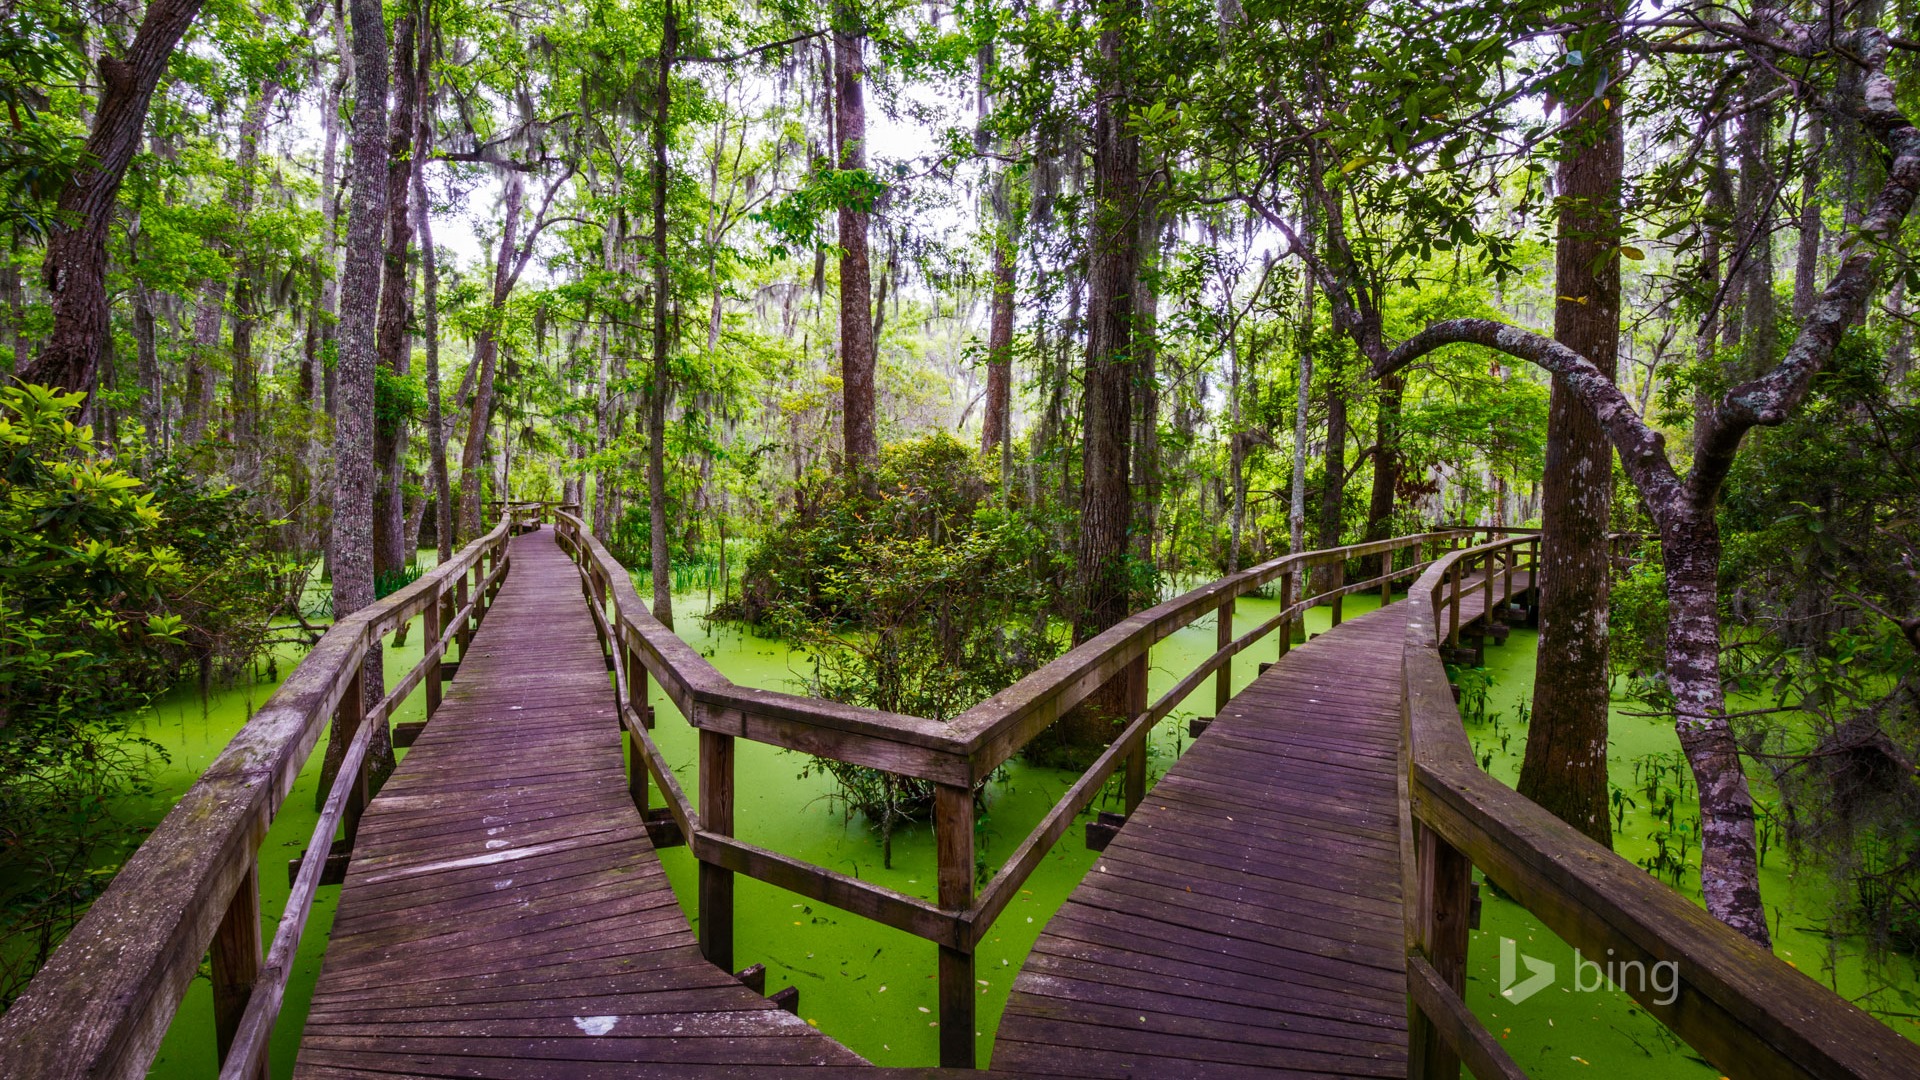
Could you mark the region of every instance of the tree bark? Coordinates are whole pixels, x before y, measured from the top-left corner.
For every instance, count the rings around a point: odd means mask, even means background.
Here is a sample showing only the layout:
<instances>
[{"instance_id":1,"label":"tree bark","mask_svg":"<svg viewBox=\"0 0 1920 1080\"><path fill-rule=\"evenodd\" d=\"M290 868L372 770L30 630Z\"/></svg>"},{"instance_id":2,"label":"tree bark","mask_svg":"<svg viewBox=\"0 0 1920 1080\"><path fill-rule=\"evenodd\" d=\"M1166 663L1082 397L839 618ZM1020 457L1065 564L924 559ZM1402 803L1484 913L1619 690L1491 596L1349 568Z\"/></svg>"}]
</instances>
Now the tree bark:
<instances>
[{"instance_id":1,"label":"tree bark","mask_svg":"<svg viewBox=\"0 0 1920 1080\"><path fill-rule=\"evenodd\" d=\"M260 270L245 243L236 262L232 290L231 378L229 392L230 428L237 474L244 485L257 485L260 454L258 434L261 403L257 362L252 349L256 324L254 295ZM248 109L239 134L236 164L239 177L234 203L236 221L243 222L252 214L256 190L254 173L258 162L259 142L264 135L267 116L281 90L278 72L265 82Z\"/></svg>"},{"instance_id":2,"label":"tree bark","mask_svg":"<svg viewBox=\"0 0 1920 1080\"><path fill-rule=\"evenodd\" d=\"M1737 365L1730 374L1734 382L1752 377L1772 366L1778 347L1774 285L1773 232L1775 185L1773 134L1775 109L1767 99L1778 82L1767 65L1755 65L1742 84L1742 113L1737 126L1738 187L1735 194L1734 219L1737 247L1731 271L1736 288L1728 294L1730 325L1738 327L1740 344ZM1754 3L1753 19L1762 23L1768 18L1766 0Z\"/></svg>"},{"instance_id":3,"label":"tree bark","mask_svg":"<svg viewBox=\"0 0 1920 1080\"><path fill-rule=\"evenodd\" d=\"M201 8L201 0L151 0L131 46L122 57L101 56L98 67L103 86L85 151L58 198L56 214L50 219L43 273L53 317L53 328L34 361L18 374L22 381L51 385L70 392L90 390L104 350L110 347L106 276L106 240L124 174L139 144L152 95L167 69L169 56Z\"/></svg>"},{"instance_id":4,"label":"tree bark","mask_svg":"<svg viewBox=\"0 0 1920 1080\"><path fill-rule=\"evenodd\" d=\"M1084 641L1127 617L1131 593L1127 536L1132 514L1129 475L1131 409L1133 296L1138 270L1138 140L1128 129L1126 93L1130 52L1127 24L1139 17L1140 0L1114 0L1104 5L1094 125L1093 217L1088 260L1087 345L1083 409L1083 460L1078 550L1079 594L1074 641Z\"/></svg>"},{"instance_id":5,"label":"tree bark","mask_svg":"<svg viewBox=\"0 0 1920 1080\"><path fill-rule=\"evenodd\" d=\"M656 64L656 82L651 130L652 178L653 361L647 396L650 551L654 618L667 628L673 629L671 552L668 533L665 450L665 410L670 391L670 330L671 280L668 246L667 196L670 177L668 166L668 142L671 120L671 75L678 44L678 12L672 1L668 0L663 17L662 36Z\"/></svg>"},{"instance_id":6,"label":"tree bark","mask_svg":"<svg viewBox=\"0 0 1920 1080\"><path fill-rule=\"evenodd\" d=\"M1793 301L1793 315L1803 321L1811 312L1820 294L1819 259L1823 228L1820 189L1822 159L1826 146L1826 128L1824 116L1815 110L1808 118L1808 130L1802 157L1802 177L1799 231L1797 246Z\"/></svg>"},{"instance_id":7,"label":"tree bark","mask_svg":"<svg viewBox=\"0 0 1920 1080\"><path fill-rule=\"evenodd\" d=\"M512 286L513 267L523 190L520 172L514 171L507 176L503 198L503 229L497 256L488 317L476 337L472 363L478 372L462 456L462 479L460 524L464 539L482 535L482 505L485 486L483 467L486 459L487 439L492 411L498 354L498 327L503 308Z\"/></svg>"},{"instance_id":8,"label":"tree bark","mask_svg":"<svg viewBox=\"0 0 1920 1080\"><path fill-rule=\"evenodd\" d=\"M1011 235L1011 212L997 217L991 256L993 260L987 356L987 378L980 447L984 454L1005 456L1011 441L1011 423L1012 351L1016 302L1015 243ZM996 181L995 211L1006 201L1003 177Z\"/></svg>"},{"instance_id":9,"label":"tree bark","mask_svg":"<svg viewBox=\"0 0 1920 1080\"><path fill-rule=\"evenodd\" d=\"M393 25L392 111L385 155L387 204L380 305L377 332L377 367L394 380L405 376L410 370L412 295L408 254L413 232L409 203L413 174L420 157L416 111L420 78L415 69L418 19L411 6L396 16ZM378 482L374 514L375 579L398 574L411 559L418 539L405 535L404 466L408 433L405 418L390 411L375 420L375 460Z\"/></svg>"},{"instance_id":10,"label":"tree bark","mask_svg":"<svg viewBox=\"0 0 1920 1080\"><path fill-rule=\"evenodd\" d=\"M374 602L373 505L376 479L373 449L375 367L377 362L376 321L380 289L380 236L387 210L385 167L388 145L386 102L388 55L380 0L348 0L355 67L350 209L342 284L334 428L334 499L330 551L335 619L345 617ZM323 803L347 747L338 727L331 729L315 803ZM370 652L363 670L363 701L369 708L385 696L380 648ZM375 778L382 779L393 769L393 756L384 725L376 725L368 760Z\"/></svg>"},{"instance_id":11,"label":"tree bark","mask_svg":"<svg viewBox=\"0 0 1920 1080\"><path fill-rule=\"evenodd\" d=\"M1373 473L1368 509L1368 520L1364 539L1371 541L1388 539L1392 532L1392 519L1399 477L1399 439L1404 396L1404 379L1399 376L1390 376L1380 381L1376 413ZM1389 551L1369 560L1368 576L1382 576L1390 571L1393 555Z\"/></svg>"},{"instance_id":12,"label":"tree bark","mask_svg":"<svg viewBox=\"0 0 1920 1080\"><path fill-rule=\"evenodd\" d=\"M451 560L454 530L439 363L438 273L431 228L431 211L425 179L425 168L432 142L430 83L431 34L421 34L417 69L421 109L416 143L420 164L412 173L413 203L421 254L423 326L425 341L425 379L430 478L434 503L437 556L441 564Z\"/></svg>"},{"instance_id":13,"label":"tree bark","mask_svg":"<svg viewBox=\"0 0 1920 1080\"><path fill-rule=\"evenodd\" d=\"M1612 502L1612 450L1597 420L1561 379L1553 381L1543 486L1539 645L1537 666L1553 677L1536 679L1525 753L1517 790L1601 844L1611 845L1607 759L1610 676L1608 646L1610 553L1607 538ZM1610 80L1590 98L1563 103L1574 115L1564 126L1564 150L1558 174L1555 339L1584 356L1609 380L1615 376L1620 325L1620 202L1624 157L1617 96L1622 88ZM1608 19L1609 3L1588 6L1589 25Z\"/></svg>"},{"instance_id":14,"label":"tree bark","mask_svg":"<svg viewBox=\"0 0 1920 1080\"><path fill-rule=\"evenodd\" d=\"M851 200L838 211L840 258L840 350L843 402L842 414L845 469L866 484L879 463L875 410L875 342L873 334L867 204ZM833 11L836 165L839 170L866 170L863 46L865 42L857 10L841 3Z\"/></svg>"},{"instance_id":15,"label":"tree bark","mask_svg":"<svg viewBox=\"0 0 1920 1080\"><path fill-rule=\"evenodd\" d=\"M1137 496L1136 557L1146 569L1155 566L1155 547L1164 479L1158 426L1161 395L1158 368L1158 293L1156 269L1159 261L1161 215L1151 195L1142 195L1139 217L1139 268L1134 292L1133 353L1138 374L1134 384L1140 389L1133 452L1133 487Z\"/></svg>"},{"instance_id":16,"label":"tree bark","mask_svg":"<svg viewBox=\"0 0 1920 1080\"><path fill-rule=\"evenodd\" d=\"M1346 443L1349 433L1346 392L1337 373L1330 372L1323 380L1328 414L1325 444L1323 448L1323 485L1320 492L1316 548L1340 547L1344 526L1346 470ZM1315 592L1323 591L1334 586L1334 566L1322 566L1313 571L1317 581Z\"/></svg>"},{"instance_id":17,"label":"tree bark","mask_svg":"<svg viewBox=\"0 0 1920 1080\"><path fill-rule=\"evenodd\" d=\"M341 56L339 69L322 100L323 147L320 176L320 196L323 222L319 249L309 274L309 291L315 298L309 314L304 347L304 369L301 380L304 399L311 408L331 410L331 377L326 367L327 345L335 340L338 293L338 222L339 202L338 153L340 104L351 75L351 49L336 9L334 30Z\"/></svg>"}]
</instances>

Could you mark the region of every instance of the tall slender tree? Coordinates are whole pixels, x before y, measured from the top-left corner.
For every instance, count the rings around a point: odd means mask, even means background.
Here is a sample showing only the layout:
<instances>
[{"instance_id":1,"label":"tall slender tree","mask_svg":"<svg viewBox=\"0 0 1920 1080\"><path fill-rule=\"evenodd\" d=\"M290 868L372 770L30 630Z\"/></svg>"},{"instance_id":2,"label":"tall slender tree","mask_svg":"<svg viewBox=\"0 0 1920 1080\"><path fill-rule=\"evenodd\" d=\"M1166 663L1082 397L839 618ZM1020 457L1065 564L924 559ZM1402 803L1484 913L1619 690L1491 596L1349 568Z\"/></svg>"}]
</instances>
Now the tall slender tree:
<instances>
[{"instance_id":1,"label":"tall slender tree","mask_svg":"<svg viewBox=\"0 0 1920 1080\"><path fill-rule=\"evenodd\" d=\"M75 391L90 391L103 354L110 347L106 277L107 265L106 240L125 172L141 142L149 105L174 49L201 8L202 0L151 0L131 44L121 56L102 53L97 64L103 85L85 150L59 195L48 235L42 276L51 302L53 326L34 361L18 373L23 380Z\"/></svg>"},{"instance_id":2,"label":"tall slender tree","mask_svg":"<svg viewBox=\"0 0 1920 1080\"><path fill-rule=\"evenodd\" d=\"M1602 844L1611 842L1607 760L1610 679L1608 629L1613 451L1598 421L1560 377L1553 380L1542 497L1539 668L1554 675L1536 680L1519 791ZM1562 156L1558 173L1554 339L1587 358L1604 377L1615 378L1620 327L1621 261L1620 208L1624 153L1620 120L1622 86L1611 58L1617 55L1617 16L1612 0L1584 3L1575 18L1582 28L1566 44L1590 59L1578 68L1577 92L1563 95Z\"/></svg>"}]
</instances>

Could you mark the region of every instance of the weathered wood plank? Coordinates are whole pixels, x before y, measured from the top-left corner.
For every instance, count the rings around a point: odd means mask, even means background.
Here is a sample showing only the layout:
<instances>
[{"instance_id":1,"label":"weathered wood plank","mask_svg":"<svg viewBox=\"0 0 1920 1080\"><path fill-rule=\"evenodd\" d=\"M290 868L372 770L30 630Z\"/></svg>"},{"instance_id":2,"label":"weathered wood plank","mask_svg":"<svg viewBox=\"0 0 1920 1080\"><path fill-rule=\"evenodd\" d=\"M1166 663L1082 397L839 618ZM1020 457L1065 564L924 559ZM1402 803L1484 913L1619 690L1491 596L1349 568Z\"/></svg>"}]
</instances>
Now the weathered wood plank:
<instances>
[{"instance_id":1,"label":"weathered wood plank","mask_svg":"<svg viewBox=\"0 0 1920 1080\"><path fill-rule=\"evenodd\" d=\"M578 591L579 577L549 533L530 532L513 540L513 574L500 587L432 721L364 817L295 1069L299 1077L402 1071L415 1075L575 1075L578 1065L858 1065L859 1059L706 962L654 855L643 818L630 797L621 742L619 686L609 679L593 618Z\"/></svg>"}]
</instances>

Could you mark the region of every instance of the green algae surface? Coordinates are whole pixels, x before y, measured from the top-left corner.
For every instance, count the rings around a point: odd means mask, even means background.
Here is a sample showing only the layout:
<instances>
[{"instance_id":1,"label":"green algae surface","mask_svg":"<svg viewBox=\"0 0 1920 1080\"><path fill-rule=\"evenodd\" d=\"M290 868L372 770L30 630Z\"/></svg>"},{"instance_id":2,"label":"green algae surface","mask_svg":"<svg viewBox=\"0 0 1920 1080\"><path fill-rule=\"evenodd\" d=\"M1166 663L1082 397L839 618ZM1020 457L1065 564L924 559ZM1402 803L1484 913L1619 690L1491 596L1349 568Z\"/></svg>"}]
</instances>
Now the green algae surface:
<instances>
[{"instance_id":1,"label":"green algae surface","mask_svg":"<svg viewBox=\"0 0 1920 1080\"><path fill-rule=\"evenodd\" d=\"M746 878L736 878L736 964L766 963L770 988L798 986L801 1016L877 1065L925 1066L937 1063L936 950L927 942ZM1531 1076L1589 1077L1597 1067L1638 1077L1710 1078L1719 1075L1618 991L1575 988L1573 953L1521 908L1484 889L1483 927L1472 935L1468 1002ZM736 831L746 841L929 900L935 893L931 829L910 824L894 831L891 868L884 867L878 834L833 797L832 785L799 755L743 741L736 745ZM1818 870L1798 873L1775 851L1763 870L1780 955L1853 998L1866 994L1898 1030L1920 1034L1905 1012L1916 981L1908 960L1867 964L1861 942L1825 937L1818 929L1828 885ZM1077 825L1041 864L984 940L976 960L978 1060L989 1063L993 1035L1014 977L1046 920L1093 864ZM167 747L173 759L159 774L160 796L135 811L156 822L277 684L265 676L252 685L202 698L190 689L170 696L138 718L140 732ZM996 871L1076 777L1014 761L987 785L975 843L981 881ZM1531 697L1534 633L1516 629L1506 646L1488 648L1488 716L1467 728L1494 775L1511 784L1525 743L1517 706ZM808 665L806 655L726 624L702 624L703 594L676 597L682 635L740 685L795 690ZM271 934L287 893L286 862L305 847L312 829L316 752L262 846L263 934ZM289 1076L339 889L322 888L302 944L271 1054L275 1077ZM210 992L201 977L188 992L150 1075L162 1078L200 1078L214 1074ZM1615 783L1631 789L1636 761L1675 750L1671 730L1618 702L1610 757ZM1151 692L1157 697L1211 653L1217 630L1209 617L1171 636L1152 652ZM655 687L656 737L691 797L697 797L696 738ZM1210 679L1154 733L1149 776L1161 775L1187 747L1186 718L1213 713ZM1521 954L1556 965L1555 983L1519 1003L1499 995L1501 938ZM1659 854L1654 835L1670 831L1653 804L1626 808L1616 848L1636 863ZM695 864L684 846L660 853L689 921L695 920ZM1234 629L1241 634L1275 613L1275 601L1253 597L1238 604ZM1237 658L1232 681L1236 690L1252 680L1257 662L1273 658L1270 638ZM387 650L389 679L404 673L419 656L418 628L407 648ZM1345 602L1349 616L1373 609L1376 598L1356 595ZM1681 890L1697 900L1697 844L1694 879L1679 877ZM1093 809L1119 809L1112 785ZM1326 629L1327 612L1310 612L1309 631ZM417 694L399 718L417 719L423 706Z\"/></svg>"}]
</instances>

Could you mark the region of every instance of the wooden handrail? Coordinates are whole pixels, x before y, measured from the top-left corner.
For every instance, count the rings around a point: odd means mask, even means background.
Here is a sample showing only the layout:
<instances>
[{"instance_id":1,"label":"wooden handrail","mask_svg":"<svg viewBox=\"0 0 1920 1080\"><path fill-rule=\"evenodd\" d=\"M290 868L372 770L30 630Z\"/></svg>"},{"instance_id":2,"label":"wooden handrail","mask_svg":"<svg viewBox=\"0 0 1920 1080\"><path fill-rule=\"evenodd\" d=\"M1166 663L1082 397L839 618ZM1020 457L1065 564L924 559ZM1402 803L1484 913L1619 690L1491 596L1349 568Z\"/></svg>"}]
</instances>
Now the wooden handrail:
<instances>
[{"instance_id":1,"label":"wooden handrail","mask_svg":"<svg viewBox=\"0 0 1920 1080\"><path fill-rule=\"evenodd\" d=\"M1920 1047L1706 913L1703 909L1490 776L1476 764L1437 650L1442 635L1439 613L1459 596L1462 567L1484 565L1538 539L1517 536L1448 554L1433 563L1411 590L1403 660L1403 747L1407 768L1407 899L1413 1078L1454 1080L1464 1059L1483 1079L1520 1074L1462 1000L1467 939L1465 917L1474 866L1572 947L1615 963L1672 964L1678 987L1670 993L1650 979L1620 988L1723 1072L1737 1077L1906 1078L1920 1076Z\"/></svg>"},{"instance_id":2,"label":"wooden handrail","mask_svg":"<svg viewBox=\"0 0 1920 1080\"><path fill-rule=\"evenodd\" d=\"M1233 657L1278 630L1282 655L1290 645L1292 623L1314 604L1330 603L1338 614L1341 598L1417 575L1429 564L1419 561L1364 581L1345 583L1342 575L1323 593L1294 601L1292 573L1363 557L1458 542L1469 530L1446 530L1281 557L1198 588L1131 617L948 723L735 685L683 641L652 618L633 589L628 573L572 512L555 513L556 533L575 561L622 699L622 724L637 768L629 782L642 809L659 789L700 866L699 927L703 952L717 965L732 968L732 874L743 874L926 939L938 946L943 1066L973 1065L974 951L1047 852L1124 764L1129 811L1145 793L1145 742L1152 729L1211 675L1226 693ZM924 779L935 785L938 900L930 902L746 843L732 836L732 741L736 737ZM978 895L973 891L973 789L1056 718L1116 677L1129 681L1129 721L1115 740L1069 789ZM644 681L651 675L700 737L700 806L691 805L649 733ZM1152 645L1209 613L1221 618L1220 645L1211 656L1150 707L1146 702L1146 655ZM1237 598L1283 578L1282 611L1250 632L1234 638L1230 618Z\"/></svg>"},{"instance_id":3,"label":"wooden handrail","mask_svg":"<svg viewBox=\"0 0 1920 1080\"><path fill-rule=\"evenodd\" d=\"M42 1077L142 1077L205 954L213 953L216 1030L227 1078L264 1077L266 1049L299 941L339 826L351 831L367 793L363 766L374 726L424 681L429 686L429 708L437 704L440 665L448 643L465 640L507 570L506 546L514 523L506 520L401 590L336 621L264 705L253 715L136 851L0 1021L0 1056L10 1075ZM348 750L305 855L271 947L262 957L257 880L260 845L329 720L354 728ZM424 657L382 701L366 709L359 688L366 657L384 636L424 612L429 630Z\"/></svg>"}]
</instances>

